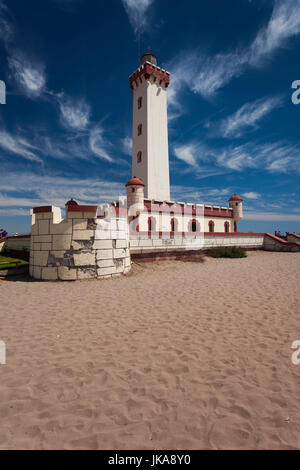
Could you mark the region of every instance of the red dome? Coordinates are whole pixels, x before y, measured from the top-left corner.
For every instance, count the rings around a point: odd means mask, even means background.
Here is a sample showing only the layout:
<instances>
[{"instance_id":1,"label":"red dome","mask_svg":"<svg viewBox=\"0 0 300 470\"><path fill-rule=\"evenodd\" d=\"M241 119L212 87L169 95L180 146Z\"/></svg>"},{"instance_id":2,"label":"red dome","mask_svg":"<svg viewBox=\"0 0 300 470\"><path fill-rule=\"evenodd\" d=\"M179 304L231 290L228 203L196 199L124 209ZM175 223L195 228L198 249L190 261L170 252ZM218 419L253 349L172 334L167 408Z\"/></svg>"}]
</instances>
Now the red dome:
<instances>
[{"instance_id":1,"label":"red dome","mask_svg":"<svg viewBox=\"0 0 300 470\"><path fill-rule=\"evenodd\" d=\"M129 186L137 185L140 186L144 186L144 184L142 180L134 176L134 177L129 180L126 185L126 187Z\"/></svg>"},{"instance_id":2,"label":"red dome","mask_svg":"<svg viewBox=\"0 0 300 470\"><path fill-rule=\"evenodd\" d=\"M237 201L241 202L243 201L242 198L235 193L234 194L229 200L229 202L232 201Z\"/></svg>"},{"instance_id":3,"label":"red dome","mask_svg":"<svg viewBox=\"0 0 300 470\"><path fill-rule=\"evenodd\" d=\"M75 206L75 205L77 206L78 204L75 200L74 201L72 197L71 200L67 201L68 202L64 205L68 207L71 206Z\"/></svg>"}]
</instances>

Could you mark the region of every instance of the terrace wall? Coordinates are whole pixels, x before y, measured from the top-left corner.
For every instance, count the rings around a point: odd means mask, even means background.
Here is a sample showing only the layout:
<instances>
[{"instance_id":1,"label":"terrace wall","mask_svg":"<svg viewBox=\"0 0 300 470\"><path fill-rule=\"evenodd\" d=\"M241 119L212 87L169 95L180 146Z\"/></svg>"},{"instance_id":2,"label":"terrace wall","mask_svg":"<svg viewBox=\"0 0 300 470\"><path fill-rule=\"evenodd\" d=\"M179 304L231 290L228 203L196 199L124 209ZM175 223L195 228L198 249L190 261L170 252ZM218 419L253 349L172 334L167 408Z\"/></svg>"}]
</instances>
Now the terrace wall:
<instances>
[{"instance_id":1,"label":"terrace wall","mask_svg":"<svg viewBox=\"0 0 300 470\"><path fill-rule=\"evenodd\" d=\"M61 210L53 206L39 207L32 210L32 224L30 248L30 274L34 279L51 280L71 280L97 278L105 278L125 274L130 271L131 263L129 249L129 241L128 226L126 220L116 216L108 221L97 217L97 206L83 206L78 205L67 208L66 219L61 219Z\"/></svg>"}]
</instances>

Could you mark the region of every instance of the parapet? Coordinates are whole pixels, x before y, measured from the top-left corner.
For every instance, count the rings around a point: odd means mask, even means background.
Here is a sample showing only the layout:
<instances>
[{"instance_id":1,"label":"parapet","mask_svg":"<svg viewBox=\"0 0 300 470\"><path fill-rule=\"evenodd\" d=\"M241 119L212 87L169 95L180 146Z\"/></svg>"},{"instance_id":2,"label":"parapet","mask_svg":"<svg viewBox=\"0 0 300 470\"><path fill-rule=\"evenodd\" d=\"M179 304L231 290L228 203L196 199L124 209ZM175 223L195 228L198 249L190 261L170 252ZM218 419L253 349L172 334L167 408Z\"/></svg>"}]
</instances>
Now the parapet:
<instances>
[{"instance_id":1,"label":"parapet","mask_svg":"<svg viewBox=\"0 0 300 470\"><path fill-rule=\"evenodd\" d=\"M32 223L30 253L30 274L34 279L53 280L71 280L110 277L125 274L130 270L131 263L129 249L129 233L127 221L119 217L117 212L101 218L97 217L98 206L71 204L67 203L66 208L66 218L62 220L60 208L53 206L36 207L31 211L32 217Z\"/></svg>"}]
</instances>

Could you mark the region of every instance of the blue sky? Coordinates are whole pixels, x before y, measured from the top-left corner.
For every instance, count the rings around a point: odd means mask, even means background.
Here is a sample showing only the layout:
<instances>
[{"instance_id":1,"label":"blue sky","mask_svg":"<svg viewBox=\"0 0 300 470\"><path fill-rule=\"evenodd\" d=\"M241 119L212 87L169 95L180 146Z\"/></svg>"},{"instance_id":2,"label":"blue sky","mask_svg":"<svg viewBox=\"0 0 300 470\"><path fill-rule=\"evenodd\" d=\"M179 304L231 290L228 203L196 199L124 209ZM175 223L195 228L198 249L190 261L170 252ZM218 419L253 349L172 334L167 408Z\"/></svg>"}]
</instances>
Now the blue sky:
<instances>
[{"instance_id":1,"label":"blue sky","mask_svg":"<svg viewBox=\"0 0 300 470\"><path fill-rule=\"evenodd\" d=\"M142 24L142 53L150 48L158 57L158 64L171 72L171 80L168 95L171 196L173 200L188 201L226 205L231 193L236 192L243 196L245 219L239 223L239 230L272 231L276 229L300 232L299 176L300 172L300 105L292 104L292 83L300 78L299 56L300 40L300 0L188 0L182 2L171 0L45 0L0 0L0 79L5 81L7 89L6 105L0 105L0 226L11 232L28 232L30 228L30 207L48 204L62 206L71 196L82 203L97 203L113 200L125 193L125 184L131 175L131 137L132 97L128 77L138 67L137 24Z\"/></svg>"}]
</instances>

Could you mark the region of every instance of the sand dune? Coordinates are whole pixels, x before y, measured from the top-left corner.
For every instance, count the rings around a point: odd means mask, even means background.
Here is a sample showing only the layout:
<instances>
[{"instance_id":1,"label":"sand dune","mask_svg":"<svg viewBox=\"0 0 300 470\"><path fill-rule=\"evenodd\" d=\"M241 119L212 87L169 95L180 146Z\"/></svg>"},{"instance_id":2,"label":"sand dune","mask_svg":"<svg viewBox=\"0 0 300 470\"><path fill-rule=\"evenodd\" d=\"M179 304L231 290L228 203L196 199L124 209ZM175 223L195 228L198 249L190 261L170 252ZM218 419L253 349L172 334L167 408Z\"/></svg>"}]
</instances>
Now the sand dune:
<instances>
[{"instance_id":1,"label":"sand dune","mask_svg":"<svg viewBox=\"0 0 300 470\"><path fill-rule=\"evenodd\" d=\"M7 365L0 365L0 449L239 449L300 449L300 367L291 363L291 343L300 337L300 296L299 292L300 254L252 252L247 259L223 260L207 259L205 263L165 262L136 265L127 277L109 280L57 283L1 281L0 337L7 345Z\"/></svg>"}]
</instances>

